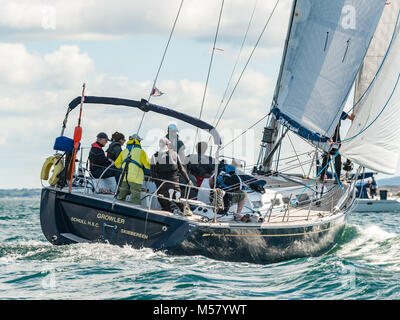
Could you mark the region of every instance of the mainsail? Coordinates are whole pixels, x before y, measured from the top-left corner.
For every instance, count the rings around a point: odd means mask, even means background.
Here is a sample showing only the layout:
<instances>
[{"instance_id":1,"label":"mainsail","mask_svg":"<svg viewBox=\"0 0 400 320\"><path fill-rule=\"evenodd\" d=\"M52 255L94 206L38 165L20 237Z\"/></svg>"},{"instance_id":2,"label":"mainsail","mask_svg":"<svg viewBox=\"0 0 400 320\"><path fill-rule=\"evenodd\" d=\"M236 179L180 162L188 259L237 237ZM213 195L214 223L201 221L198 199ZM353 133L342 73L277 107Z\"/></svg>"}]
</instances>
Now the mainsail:
<instances>
[{"instance_id":1,"label":"mainsail","mask_svg":"<svg viewBox=\"0 0 400 320\"><path fill-rule=\"evenodd\" d=\"M384 62L371 85L362 99L355 117L346 137L342 142L341 153L349 159L363 166L376 171L388 174L395 174L398 163L400 148L400 75L400 39L399 12L398 9L396 13L397 19L397 24L390 34L392 35L392 40L385 56Z\"/></svg>"},{"instance_id":2,"label":"mainsail","mask_svg":"<svg viewBox=\"0 0 400 320\"><path fill-rule=\"evenodd\" d=\"M354 107L352 111L353 115L356 114L359 105L373 81L386 55L390 42L392 41L393 33L397 20L398 14L400 7L400 0L393 0L387 2L382 14L381 18L362 65L356 79L354 89Z\"/></svg>"},{"instance_id":3,"label":"mainsail","mask_svg":"<svg viewBox=\"0 0 400 320\"><path fill-rule=\"evenodd\" d=\"M312 141L323 142L332 137L351 88L353 84L378 23L385 5L385 0L295 0L291 26L288 37L288 46L283 58L280 75L278 80L271 111L280 122L298 134Z\"/></svg>"}]
</instances>

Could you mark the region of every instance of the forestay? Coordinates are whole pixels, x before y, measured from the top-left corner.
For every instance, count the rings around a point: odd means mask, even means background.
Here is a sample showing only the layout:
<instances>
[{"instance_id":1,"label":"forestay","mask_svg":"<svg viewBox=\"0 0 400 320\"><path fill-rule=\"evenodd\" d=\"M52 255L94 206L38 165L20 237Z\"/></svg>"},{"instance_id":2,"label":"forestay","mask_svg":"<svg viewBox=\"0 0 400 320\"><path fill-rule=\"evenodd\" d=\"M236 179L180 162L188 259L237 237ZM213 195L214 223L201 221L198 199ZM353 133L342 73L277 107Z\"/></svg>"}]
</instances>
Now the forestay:
<instances>
[{"instance_id":1,"label":"forestay","mask_svg":"<svg viewBox=\"0 0 400 320\"><path fill-rule=\"evenodd\" d=\"M343 140L341 152L344 156L361 165L376 171L388 174L395 174L398 162L400 149L400 78L400 49L399 24L397 24L395 31L393 35L393 39L384 62L374 81L365 95L360 104L359 109L345 139Z\"/></svg>"},{"instance_id":2,"label":"forestay","mask_svg":"<svg viewBox=\"0 0 400 320\"><path fill-rule=\"evenodd\" d=\"M283 57L281 70L272 106L272 112L279 121L300 135L312 141L325 141L333 135L348 95L367 50L385 5L385 0L296 0L294 6L291 25L288 32L287 49Z\"/></svg>"}]
</instances>

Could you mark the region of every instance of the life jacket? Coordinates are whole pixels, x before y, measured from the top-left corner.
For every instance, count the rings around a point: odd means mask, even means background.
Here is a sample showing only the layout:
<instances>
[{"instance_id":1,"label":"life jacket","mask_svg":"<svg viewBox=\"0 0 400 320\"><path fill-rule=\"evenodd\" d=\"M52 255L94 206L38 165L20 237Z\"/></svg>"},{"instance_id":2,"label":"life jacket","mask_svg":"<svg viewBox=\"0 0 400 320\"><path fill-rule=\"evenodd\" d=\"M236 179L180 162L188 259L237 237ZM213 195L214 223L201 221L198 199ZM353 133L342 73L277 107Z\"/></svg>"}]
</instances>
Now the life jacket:
<instances>
[{"instance_id":1,"label":"life jacket","mask_svg":"<svg viewBox=\"0 0 400 320\"><path fill-rule=\"evenodd\" d=\"M143 183L144 176L145 170L147 174L147 172L150 167L150 164L147 158L146 153L142 150L139 140L133 139L128 141L127 146L119 155L115 162L115 166L118 168L122 168L123 172L124 172L123 181L131 182L139 184Z\"/></svg>"},{"instance_id":2,"label":"life jacket","mask_svg":"<svg viewBox=\"0 0 400 320\"><path fill-rule=\"evenodd\" d=\"M178 172L179 168L177 162L178 161L174 161L173 157L170 156L170 150L169 150L165 153L165 157L164 155L161 162L159 157L161 153L157 152L154 155L155 163L154 163L157 173L163 174L168 173L174 172Z\"/></svg>"},{"instance_id":3,"label":"life jacket","mask_svg":"<svg viewBox=\"0 0 400 320\"><path fill-rule=\"evenodd\" d=\"M241 190L243 186L242 179L235 173L235 169L233 166L229 165L223 165L225 166L225 170L221 170L217 178L217 186L222 189L226 191L237 191Z\"/></svg>"},{"instance_id":4,"label":"life jacket","mask_svg":"<svg viewBox=\"0 0 400 320\"><path fill-rule=\"evenodd\" d=\"M98 165L94 164L94 159L96 156L97 155L93 155L92 152L89 152L89 156L88 158L90 166L90 170L98 169L99 167ZM104 158L106 158L106 154L103 149L103 148L104 147L97 143L99 142L95 142L90 146L93 148L99 149L103 152L104 156Z\"/></svg>"}]
</instances>

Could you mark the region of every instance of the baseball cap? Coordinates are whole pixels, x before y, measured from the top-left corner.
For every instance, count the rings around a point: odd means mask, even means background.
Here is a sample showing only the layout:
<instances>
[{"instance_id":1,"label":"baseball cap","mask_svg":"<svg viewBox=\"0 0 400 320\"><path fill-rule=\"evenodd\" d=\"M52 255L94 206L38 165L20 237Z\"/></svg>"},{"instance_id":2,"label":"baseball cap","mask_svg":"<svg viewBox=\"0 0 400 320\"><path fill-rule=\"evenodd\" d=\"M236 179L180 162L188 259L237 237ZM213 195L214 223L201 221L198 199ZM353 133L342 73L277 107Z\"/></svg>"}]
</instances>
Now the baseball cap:
<instances>
[{"instance_id":1,"label":"baseball cap","mask_svg":"<svg viewBox=\"0 0 400 320\"><path fill-rule=\"evenodd\" d=\"M173 123L168 125L168 130L173 131L177 131L178 132L179 131L176 125L176 124Z\"/></svg>"},{"instance_id":2,"label":"baseball cap","mask_svg":"<svg viewBox=\"0 0 400 320\"><path fill-rule=\"evenodd\" d=\"M110 140L107 135L106 133L102 132L101 132L97 134L97 138L103 138L107 140L107 141L111 141Z\"/></svg>"}]
</instances>

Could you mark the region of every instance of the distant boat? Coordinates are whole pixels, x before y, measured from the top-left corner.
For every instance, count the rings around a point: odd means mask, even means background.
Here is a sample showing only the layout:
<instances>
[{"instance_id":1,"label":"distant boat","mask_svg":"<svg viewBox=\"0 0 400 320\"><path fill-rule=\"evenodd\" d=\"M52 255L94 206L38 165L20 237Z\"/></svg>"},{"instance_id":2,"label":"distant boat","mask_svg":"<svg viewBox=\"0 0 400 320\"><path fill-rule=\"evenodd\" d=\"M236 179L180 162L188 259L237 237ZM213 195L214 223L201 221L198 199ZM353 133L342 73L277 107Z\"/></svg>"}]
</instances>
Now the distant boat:
<instances>
[{"instance_id":1,"label":"distant boat","mask_svg":"<svg viewBox=\"0 0 400 320\"><path fill-rule=\"evenodd\" d=\"M358 212L400 212L400 198L396 195L397 196L390 195L389 191L382 188L379 190L378 194L371 198L367 191L367 183L358 183L356 186L357 190L356 195L356 200L354 205L351 211Z\"/></svg>"}]
</instances>

